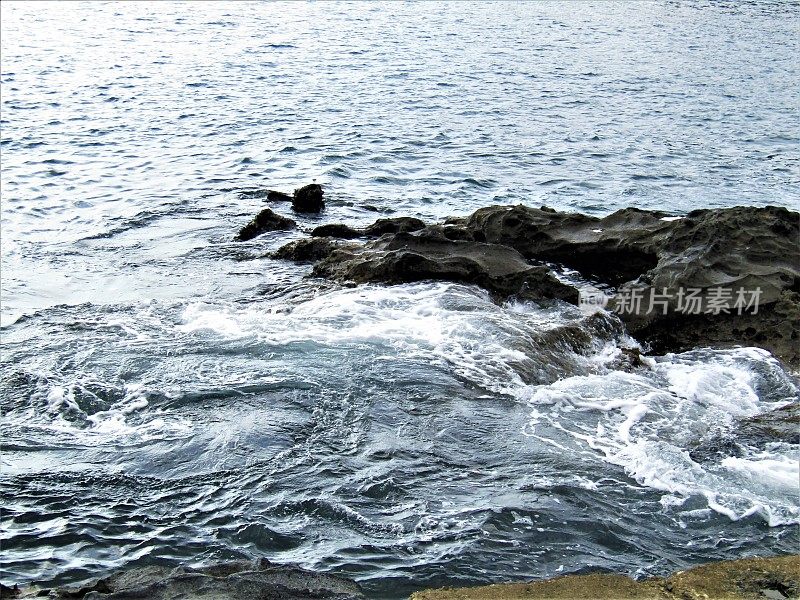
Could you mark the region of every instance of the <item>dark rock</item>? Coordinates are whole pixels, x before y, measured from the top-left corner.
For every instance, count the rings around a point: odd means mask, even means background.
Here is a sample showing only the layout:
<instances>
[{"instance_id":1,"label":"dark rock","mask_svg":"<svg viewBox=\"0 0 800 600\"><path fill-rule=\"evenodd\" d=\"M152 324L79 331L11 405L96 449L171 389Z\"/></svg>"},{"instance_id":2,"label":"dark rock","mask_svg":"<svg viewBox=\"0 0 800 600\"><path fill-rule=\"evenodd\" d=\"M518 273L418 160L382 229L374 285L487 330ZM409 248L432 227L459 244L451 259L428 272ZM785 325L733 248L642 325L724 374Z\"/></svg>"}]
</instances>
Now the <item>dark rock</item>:
<instances>
[{"instance_id":1,"label":"dark rock","mask_svg":"<svg viewBox=\"0 0 800 600\"><path fill-rule=\"evenodd\" d=\"M794 402L778 409L742 419L738 423L736 434L738 439L757 447L762 447L773 442L784 442L792 444L800 444L800 402Z\"/></svg>"},{"instance_id":2,"label":"dark rock","mask_svg":"<svg viewBox=\"0 0 800 600\"><path fill-rule=\"evenodd\" d=\"M711 463L716 464L728 457L740 457L744 455L744 451L742 447L734 437L731 432L716 432L715 434L692 445L689 449L689 456L694 462L701 463Z\"/></svg>"},{"instance_id":3,"label":"dark rock","mask_svg":"<svg viewBox=\"0 0 800 600\"><path fill-rule=\"evenodd\" d=\"M800 308L796 292L800 291L800 215L780 207L740 207L692 211L684 218L666 218L664 213L628 208L603 218L520 206L510 207L494 206L478 210L468 218L449 220L449 226L469 234L474 240L511 246L528 258L556 262L579 271L583 275L620 287L620 293L609 307L618 311L633 335L650 343L656 352L681 351L700 345L729 346L747 344L767 349L796 369L800 366ZM760 292L758 314L732 309L739 288L746 293ZM679 291L696 289L705 300L697 314L680 310ZM707 300L714 290L722 288L731 291L731 299L725 310L716 315ZM635 292L644 298L639 311L625 311L620 298ZM651 311L648 303L651 295L667 293L666 315L660 306Z\"/></svg>"},{"instance_id":4,"label":"dark rock","mask_svg":"<svg viewBox=\"0 0 800 600\"><path fill-rule=\"evenodd\" d=\"M657 248L664 232L670 228L671 223L660 220L663 215L631 208L618 211L602 219L576 213L559 213L547 208L539 209L522 206L491 206L477 211L466 220L463 227L475 240L508 245L529 258L559 263L574 269L588 277L594 277L614 286L633 279L657 265Z\"/></svg>"},{"instance_id":5,"label":"dark rock","mask_svg":"<svg viewBox=\"0 0 800 600\"><path fill-rule=\"evenodd\" d=\"M546 267L533 266L513 249L498 245L450 240L432 232L421 235L402 233L385 237L360 247L335 250L325 259L315 265L314 275L333 279L338 281L400 283L431 279L477 284L500 298L514 296L530 299L555 298L577 303L577 289L555 279Z\"/></svg>"},{"instance_id":6,"label":"dark rock","mask_svg":"<svg viewBox=\"0 0 800 600\"><path fill-rule=\"evenodd\" d=\"M270 190L267 195L267 200L274 202L288 202L293 200L292 196L288 194L278 191Z\"/></svg>"},{"instance_id":7,"label":"dark rock","mask_svg":"<svg viewBox=\"0 0 800 600\"><path fill-rule=\"evenodd\" d=\"M749 345L765 348L795 369L800 368L800 277L800 215L782 208L735 207L730 209L692 211L686 218L675 221L659 243L657 264L637 280L621 286L619 297L611 306L619 310L622 306L620 300L631 293L637 293L646 299L665 292L669 299L666 310L621 311L621 316L631 333L650 342L656 351L680 351L700 345L726 346ZM701 304L682 313L679 292L697 289ZM757 295L759 309L735 306L740 289L748 301ZM716 291L724 290L728 296L721 310L714 309L710 301Z\"/></svg>"},{"instance_id":8,"label":"dark rock","mask_svg":"<svg viewBox=\"0 0 800 600\"><path fill-rule=\"evenodd\" d=\"M684 351L704 344L719 347L750 345L765 348L797 370L800 363L800 214L778 207L743 207L694 211L682 218L628 207L603 218L522 206L489 206L467 217L450 219L439 225L426 226L417 218L380 219L360 232L344 225L332 225L314 230L314 235L382 237L359 248L309 250L307 261L323 256L314 273L337 280L398 282L425 279L443 279L480 285L502 298L512 295L574 299L574 290L554 280L543 267L533 267L527 260L554 262L576 270L582 275L619 288L608 308L619 313L629 331L657 352ZM697 290L703 298L724 287L733 296L741 289L747 294L760 293L757 310L734 310L733 297L722 311L713 311L707 299L697 312L682 310L680 291ZM638 311L625 310L621 300L629 293L639 293L643 299ZM652 294L665 294L669 299L661 306L648 306ZM631 368L640 367L635 357L629 356Z\"/></svg>"},{"instance_id":9,"label":"dark rock","mask_svg":"<svg viewBox=\"0 0 800 600\"><path fill-rule=\"evenodd\" d=\"M385 234L390 233L394 234L398 233L418 231L425 227L425 223L419 219L408 217L399 217L395 218L385 218L377 220L372 224L361 230L356 229L344 224L331 224L319 226L313 230L310 235L320 237L333 237L345 239L353 239L359 237L379 237Z\"/></svg>"},{"instance_id":10,"label":"dark rock","mask_svg":"<svg viewBox=\"0 0 800 600\"><path fill-rule=\"evenodd\" d=\"M286 230L294 228L297 224L293 220L282 216L274 212L270 209L264 209L250 222L242 228L234 239L237 241L246 241L254 238L266 232L278 230Z\"/></svg>"},{"instance_id":11,"label":"dark rock","mask_svg":"<svg viewBox=\"0 0 800 600\"><path fill-rule=\"evenodd\" d=\"M328 224L317 227L311 231L311 235L315 237L331 237L345 239L352 239L362 236L362 232L343 224Z\"/></svg>"},{"instance_id":12,"label":"dark rock","mask_svg":"<svg viewBox=\"0 0 800 600\"><path fill-rule=\"evenodd\" d=\"M292 204L293 209L297 212L306 213L317 213L321 211L324 206L323 196L324 192L319 184L310 184L295 190L293 195Z\"/></svg>"},{"instance_id":13,"label":"dark rock","mask_svg":"<svg viewBox=\"0 0 800 600\"><path fill-rule=\"evenodd\" d=\"M51 597L62 599L105 600L172 600L179 598L186 600L297 600L311 598L343 600L363 599L363 594L359 586L353 581L324 573L317 573L290 566L275 565L263 560L229 562L200 568L178 567L173 569L166 567L152 567L136 568L122 571L79 588L60 588L51 593Z\"/></svg>"},{"instance_id":14,"label":"dark rock","mask_svg":"<svg viewBox=\"0 0 800 600\"><path fill-rule=\"evenodd\" d=\"M368 237L377 237L389 233L397 234L396 233L412 232L420 230L425 227L425 223L419 219L411 217L397 217L395 218L385 218L379 219L364 229L363 234Z\"/></svg>"},{"instance_id":15,"label":"dark rock","mask_svg":"<svg viewBox=\"0 0 800 600\"><path fill-rule=\"evenodd\" d=\"M795 402L780 408L756 415L737 420L731 429L715 432L707 438L699 441L690 448L689 455L696 462L719 462L728 457L740 457L745 455L744 446L764 450L771 444L778 442L793 444L800 444L800 402Z\"/></svg>"},{"instance_id":16,"label":"dark rock","mask_svg":"<svg viewBox=\"0 0 800 600\"><path fill-rule=\"evenodd\" d=\"M740 346L755 346L767 350L796 370L800 367L800 294L786 291L774 303L760 307L758 314L711 314L685 315L673 312L650 319L638 318L634 315L621 315L631 333L637 338L648 342L654 353L681 352L700 346L711 346L721 348Z\"/></svg>"},{"instance_id":17,"label":"dark rock","mask_svg":"<svg viewBox=\"0 0 800 600\"><path fill-rule=\"evenodd\" d=\"M335 250L344 246L331 238L317 237L297 240L284 245L271 255L272 258L288 260L299 262L319 261L327 257Z\"/></svg>"}]
</instances>

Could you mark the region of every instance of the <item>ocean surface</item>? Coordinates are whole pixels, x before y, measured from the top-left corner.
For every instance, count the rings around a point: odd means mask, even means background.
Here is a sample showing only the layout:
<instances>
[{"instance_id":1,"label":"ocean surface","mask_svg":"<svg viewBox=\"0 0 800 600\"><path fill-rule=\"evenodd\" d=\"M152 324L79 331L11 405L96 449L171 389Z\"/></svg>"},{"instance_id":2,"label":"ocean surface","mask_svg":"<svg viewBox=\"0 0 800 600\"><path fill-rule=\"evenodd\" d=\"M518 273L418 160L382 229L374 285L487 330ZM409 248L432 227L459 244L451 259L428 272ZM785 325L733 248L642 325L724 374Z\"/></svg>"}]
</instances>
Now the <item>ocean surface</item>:
<instances>
[{"instance_id":1,"label":"ocean surface","mask_svg":"<svg viewBox=\"0 0 800 600\"><path fill-rule=\"evenodd\" d=\"M194 563L257 556L355 577L373 597L396 598L422 587L545 577L596 569L646 576L716 559L797 552L798 445L737 437L737 420L798 401L798 380L762 349L700 350L649 359L649 369L623 369L619 346L635 344L613 317L591 319L570 305L494 304L481 289L443 283L343 288L306 278L310 268L264 258L266 253L324 223L367 224L382 216L411 215L432 221L492 204L525 204L604 215L628 205L682 214L694 208L775 204L797 209L800 192L800 5L781 2L469 3L2 3L2 369L1 582L71 583L127 565ZM296 217L301 228L234 244L232 237L265 203L254 190L291 190L313 180L325 186L327 209L319 216ZM716 441L720 450L700 457L691 449Z\"/></svg>"}]
</instances>

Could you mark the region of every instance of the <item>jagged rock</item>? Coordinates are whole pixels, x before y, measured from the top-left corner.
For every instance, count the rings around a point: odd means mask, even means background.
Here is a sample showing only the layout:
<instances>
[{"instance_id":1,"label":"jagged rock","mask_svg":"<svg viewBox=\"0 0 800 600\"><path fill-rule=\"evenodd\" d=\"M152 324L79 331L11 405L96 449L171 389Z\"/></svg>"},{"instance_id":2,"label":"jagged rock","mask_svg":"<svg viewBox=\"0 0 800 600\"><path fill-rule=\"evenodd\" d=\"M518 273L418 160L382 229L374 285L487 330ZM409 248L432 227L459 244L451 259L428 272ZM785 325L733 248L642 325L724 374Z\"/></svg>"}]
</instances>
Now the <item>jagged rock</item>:
<instances>
[{"instance_id":1,"label":"jagged rock","mask_svg":"<svg viewBox=\"0 0 800 600\"><path fill-rule=\"evenodd\" d=\"M714 599L741 600L761 598L796 598L800 588L800 555L779 557L753 558L716 562L677 572L667 578L656 577L635 581L623 575L603 574L569 575L548 580L500 584L467 588L447 588L417 592L411 596L411 600L522 600L553 599L588 600L649 599L678 600L708 598Z\"/></svg>"},{"instance_id":2,"label":"jagged rock","mask_svg":"<svg viewBox=\"0 0 800 600\"><path fill-rule=\"evenodd\" d=\"M342 244L329 237L313 237L298 240L288 243L277 250L270 257L275 258L300 262L318 261L327 257L336 249L343 247Z\"/></svg>"},{"instance_id":3,"label":"jagged rock","mask_svg":"<svg viewBox=\"0 0 800 600\"><path fill-rule=\"evenodd\" d=\"M254 238L266 232L278 230L286 230L294 228L297 224L293 220L282 216L267 208L258 213L254 219L242 228L234 239L237 241L246 241Z\"/></svg>"},{"instance_id":4,"label":"jagged rock","mask_svg":"<svg viewBox=\"0 0 800 600\"><path fill-rule=\"evenodd\" d=\"M319 184L310 184L295 190L292 199L292 207L296 212L307 213L317 213L321 211L324 206L323 196L324 192Z\"/></svg>"},{"instance_id":5,"label":"jagged rock","mask_svg":"<svg viewBox=\"0 0 800 600\"><path fill-rule=\"evenodd\" d=\"M347 225L341 224L328 224L317 227L311 231L311 235L315 237L331 237L345 239L351 239L360 237L364 234L361 231L354 229Z\"/></svg>"},{"instance_id":6,"label":"jagged rock","mask_svg":"<svg viewBox=\"0 0 800 600\"><path fill-rule=\"evenodd\" d=\"M392 218L384 218L376 220L374 223L368 226L363 230L363 234L368 237L377 237L389 233L400 233L417 231L424 228L425 224L422 220L411 217L396 217Z\"/></svg>"},{"instance_id":7,"label":"jagged rock","mask_svg":"<svg viewBox=\"0 0 800 600\"><path fill-rule=\"evenodd\" d=\"M681 352L700 346L709 346L721 348L740 346L755 346L767 350L796 370L800 367L800 294L785 290L775 303L760 306L757 315L746 312L742 314L684 314L673 312L648 319L626 314L620 315L634 337L648 342L652 351L658 353Z\"/></svg>"},{"instance_id":8,"label":"jagged rock","mask_svg":"<svg viewBox=\"0 0 800 600\"><path fill-rule=\"evenodd\" d=\"M381 219L361 231L340 224L315 229L313 235L346 238L384 236L357 249L352 247L332 250L323 244L300 260L324 260L315 267L315 274L339 280L397 282L424 279L442 279L479 284L501 298L513 294L573 299L575 294L553 286L542 267L534 267L525 259L558 263L618 288L608 308L617 311L630 332L657 352L683 351L702 345L717 346L752 345L767 349L794 369L800 369L800 214L778 207L740 207L691 211L686 217L671 217L661 212L627 208L603 218L522 206L489 206L467 216L428 226L414 218ZM703 299L698 311L681 310L681 293L696 290ZM758 311L734 306L739 289L751 299L758 291ZM731 296L723 310L712 310L712 292L725 288ZM639 293L643 299L638 310L625 310L624 296ZM668 298L660 305L648 305L657 294Z\"/></svg>"},{"instance_id":9,"label":"jagged rock","mask_svg":"<svg viewBox=\"0 0 800 600\"><path fill-rule=\"evenodd\" d=\"M632 208L620 210L602 219L576 213L559 213L545 207L539 209L522 206L490 206L477 211L461 223L453 220L452 225L461 225L475 240L507 245L514 248L526 257L559 263L574 269L586 276L593 277L614 285L636 278L657 264L657 249L663 233L670 228L671 222L662 220L664 213L654 213Z\"/></svg>"},{"instance_id":10,"label":"jagged rock","mask_svg":"<svg viewBox=\"0 0 800 600\"><path fill-rule=\"evenodd\" d=\"M125 570L78 588L62 588L50 591L50 597L59 599L104 600L202 600L297 600L311 598L338 600L364 599L360 586L351 580L323 573L317 573L290 566L275 565L264 559L252 561L238 561L218 564L200 568L178 567L148 567Z\"/></svg>"},{"instance_id":11,"label":"jagged rock","mask_svg":"<svg viewBox=\"0 0 800 600\"><path fill-rule=\"evenodd\" d=\"M638 280L627 287L643 289L648 294L650 289L658 291L696 288L704 291L715 288L760 290L759 303L765 305L776 302L786 290L800 291L800 215L778 207L753 208L749 207L737 207L728 209L691 211L684 219L676 220L660 239L657 248L658 263ZM676 294L672 294L671 308L678 309Z\"/></svg>"},{"instance_id":12,"label":"jagged rock","mask_svg":"<svg viewBox=\"0 0 800 600\"><path fill-rule=\"evenodd\" d=\"M355 248L337 249L314 267L314 275L341 281L399 283L433 279L475 284L502 298L514 295L530 299L555 298L577 303L577 289L555 279L546 267L530 265L516 250L500 245L450 240L442 236L428 232L421 235L398 233Z\"/></svg>"},{"instance_id":13,"label":"jagged rock","mask_svg":"<svg viewBox=\"0 0 800 600\"><path fill-rule=\"evenodd\" d=\"M582 274L621 287L610 308L618 311L633 335L650 343L654 352L681 351L700 345L729 346L740 344L755 345L769 350L795 368L800 368L800 306L796 292L800 292L800 215L780 207L740 207L691 211L685 218L666 217L663 213L626 208L604 218L534 208L493 206L478 210L468 218L448 221L450 227L463 230L475 240L508 245L528 258L556 262L577 270ZM748 301L758 293L759 312L739 310L735 305L740 288ZM682 291L697 290L702 301L697 311L687 311ZM710 302L716 290L726 290L730 297L723 310L715 312ZM638 310L623 304L625 295L640 294L643 302ZM665 305L650 305L650 298L664 298Z\"/></svg>"}]
</instances>

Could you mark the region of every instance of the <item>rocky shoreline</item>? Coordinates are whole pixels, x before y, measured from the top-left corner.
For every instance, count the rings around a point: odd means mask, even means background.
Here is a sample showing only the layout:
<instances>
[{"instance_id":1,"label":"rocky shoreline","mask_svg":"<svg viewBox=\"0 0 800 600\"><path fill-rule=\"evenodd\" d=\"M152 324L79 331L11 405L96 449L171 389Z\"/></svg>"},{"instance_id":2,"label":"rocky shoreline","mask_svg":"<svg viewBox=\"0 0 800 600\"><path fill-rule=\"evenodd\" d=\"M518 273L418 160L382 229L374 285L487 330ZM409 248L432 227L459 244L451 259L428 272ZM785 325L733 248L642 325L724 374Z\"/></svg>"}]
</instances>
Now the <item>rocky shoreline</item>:
<instances>
[{"instance_id":1,"label":"rocky shoreline","mask_svg":"<svg viewBox=\"0 0 800 600\"><path fill-rule=\"evenodd\" d=\"M800 590L800 555L748 558L710 563L675 573L667 577L654 577L636 581L623 575L605 574L570 575L544 580L496 584L472 587L425 590L412 594L410 600L568 599L573 600L653 599L665 600L718 599L734 600L759 599L781 600L798 597ZM358 584L349 579L324 573L316 573L289 565L276 565L265 559L214 564L203 567L141 567L120 571L82 586L49 589L0 587L0 598L48 598L59 600L293 600L309 599L332 600L362 600L366 597Z\"/></svg>"},{"instance_id":2,"label":"rocky shoreline","mask_svg":"<svg viewBox=\"0 0 800 600\"><path fill-rule=\"evenodd\" d=\"M393 284L427 280L444 280L477 285L489 291L497 301L516 299L542 301L557 299L575 304L595 302L616 313L632 335L654 353L680 352L700 346L718 347L753 346L768 350L796 373L800 368L800 214L775 206L695 210L683 217L632 208L623 209L603 218L519 205L485 207L468 216L430 225L412 217L383 218L360 230L345 224L326 224L309 231L310 236L292 242L273 253L273 258L313 263L312 275L345 284L374 283ZM265 208L235 239L251 239L258 222L264 222L263 232L295 226L294 222ZM268 198L286 201L291 196L269 191ZM295 197L308 195L307 186L295 192ZM321 203L322 190L313 183Z\"/></svg>"}]
</instances>

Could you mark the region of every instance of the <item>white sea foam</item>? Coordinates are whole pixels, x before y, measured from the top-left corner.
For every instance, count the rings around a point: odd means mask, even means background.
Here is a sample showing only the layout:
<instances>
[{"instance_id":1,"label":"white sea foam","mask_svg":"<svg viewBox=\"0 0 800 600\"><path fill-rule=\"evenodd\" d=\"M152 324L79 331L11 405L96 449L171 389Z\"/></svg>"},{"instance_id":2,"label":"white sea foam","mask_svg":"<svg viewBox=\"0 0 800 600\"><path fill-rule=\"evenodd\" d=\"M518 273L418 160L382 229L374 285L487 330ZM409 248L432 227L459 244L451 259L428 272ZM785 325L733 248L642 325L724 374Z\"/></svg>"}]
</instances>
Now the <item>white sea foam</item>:
<instances>
[{"instance_id":1,"label":"white sea foam","mask_svg":"<svg viewBox=\"0 0 800 600\"><path fill-rule=\"evenodd\" d=\"M237 307L200 303L191 304L185 309L179 331L188 335L204 336L213 335L230 340L251 339L267 347L284 348L291 345L302 346L312 351L321 347L348 348L363 348L378 359L405 358L442 366L451 372L497 393L516 394L525 384L520 372L535 372L537 367L532 362L531 335L562 325L583 315L568 308L536 309L522 302L502 308L493 303L486 293L466 286L443 283L423 283L390 287L366 286L327 293L298 305L262 306Z\"/></svg>"},{"instance_id":2,"label":"white sea foam","mask_svg":"<svg viewBox=\"0 0 800 600\"><path fill-rule=\"evenodd\" d=\"M703 496L711 510L736 520L755 514L761 515L771 526L800 522L800 508L797 503L800 475L797 458L798 448L790 444L770 444L767 450L750 449L744 457L732 456L701 463L694 461L688 452L691 447L716 432L729 431L735 436L736 419L769 411L797 397L797 388L769 354L759 350L745 348L725 351L706 351L668 356L655 362L650 369L630 373L616 372L599 375L569 377L549 385L528 387L520 396L531 405L532 413L526 434L551 442L562 451L591 449L600 460L622 467L638 484L666 492L662 504L667 511L675 509L691 496ZM763 389L771 389L776 397L763 397ZM771 378L771 387L761 385L765 377Z\"/></svg>"}]
</instances>

